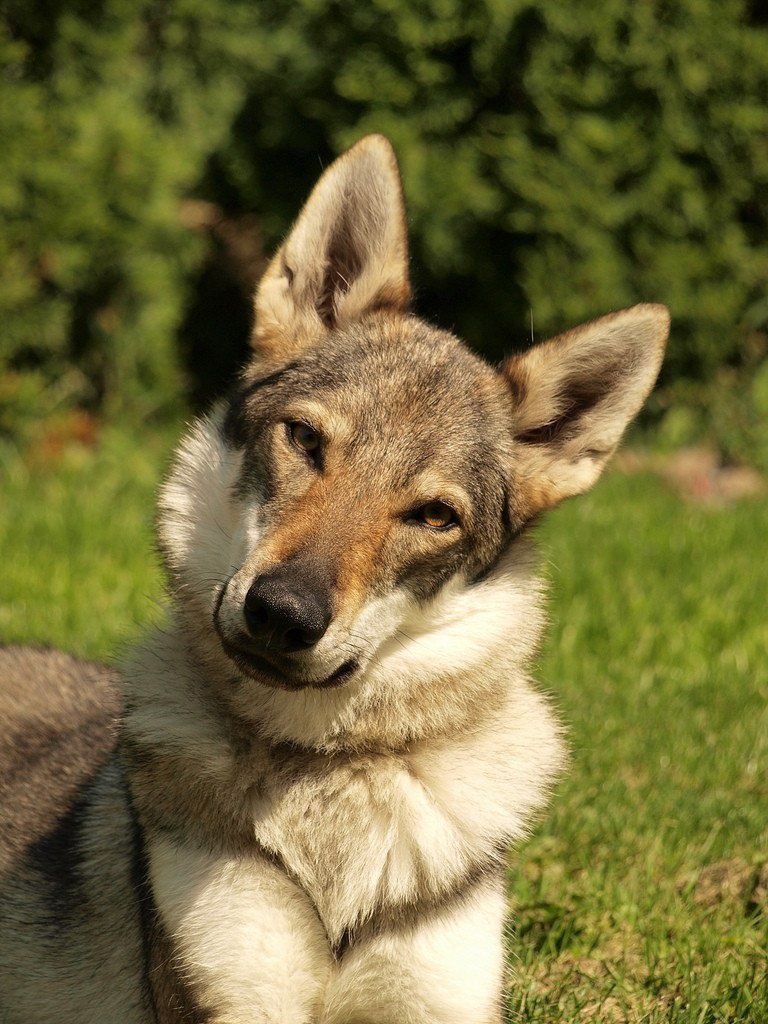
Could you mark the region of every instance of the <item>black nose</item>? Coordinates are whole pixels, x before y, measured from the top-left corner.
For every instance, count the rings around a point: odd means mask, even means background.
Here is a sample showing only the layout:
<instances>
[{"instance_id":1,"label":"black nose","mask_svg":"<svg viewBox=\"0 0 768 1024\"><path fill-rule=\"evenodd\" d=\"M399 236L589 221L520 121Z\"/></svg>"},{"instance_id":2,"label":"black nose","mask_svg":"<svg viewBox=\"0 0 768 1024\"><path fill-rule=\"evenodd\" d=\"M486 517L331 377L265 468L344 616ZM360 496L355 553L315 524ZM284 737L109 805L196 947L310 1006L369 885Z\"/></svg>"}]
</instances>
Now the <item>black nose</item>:
<instances>
[{"instance_id":1,"label":"black nose","mask_svg":"<svg viewBox=\"0 0 768 1024\"><path fill-rule=\"evenodd\" d=\"M245 597L244 616L249 633L255 638L280 651L289 652L309 648L318 642L325 633L332 619L330 586L312 568L295 563L286 563L256 578Z\"/></svg>"}]
</instances>

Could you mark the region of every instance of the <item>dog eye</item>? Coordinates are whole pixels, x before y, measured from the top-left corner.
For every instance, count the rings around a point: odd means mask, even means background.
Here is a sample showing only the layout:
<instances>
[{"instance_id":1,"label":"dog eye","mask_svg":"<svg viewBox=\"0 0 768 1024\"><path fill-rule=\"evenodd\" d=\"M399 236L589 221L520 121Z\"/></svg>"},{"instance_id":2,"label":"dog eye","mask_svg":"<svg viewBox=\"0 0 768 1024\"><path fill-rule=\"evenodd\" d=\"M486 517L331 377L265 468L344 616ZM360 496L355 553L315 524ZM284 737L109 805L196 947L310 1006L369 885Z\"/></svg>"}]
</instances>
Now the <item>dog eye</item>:
<instances>
[{"instance_id":1,"label":"dog eye","mask_svg":"<svg viewBox=\"0 0 768 1024\"><path fill-rule=\"evenodd\" d=\"M435 530L444 530L459 523L454 509L444 502L435 500L427 503L414 511L412 518L421 524Z\"/></svg>"},{"instance_id":2,"label":"dog eye","mask_svg":"<svg viewBox=\"0 0 768 1024\"><path fill-rule=\"evenodd\" d=\"M299 421L292 421L287 423L287 427L291 441L297 448L315 460L319 452L321 440L319 433L306 423Z\"/></svg>"}]
</instances>

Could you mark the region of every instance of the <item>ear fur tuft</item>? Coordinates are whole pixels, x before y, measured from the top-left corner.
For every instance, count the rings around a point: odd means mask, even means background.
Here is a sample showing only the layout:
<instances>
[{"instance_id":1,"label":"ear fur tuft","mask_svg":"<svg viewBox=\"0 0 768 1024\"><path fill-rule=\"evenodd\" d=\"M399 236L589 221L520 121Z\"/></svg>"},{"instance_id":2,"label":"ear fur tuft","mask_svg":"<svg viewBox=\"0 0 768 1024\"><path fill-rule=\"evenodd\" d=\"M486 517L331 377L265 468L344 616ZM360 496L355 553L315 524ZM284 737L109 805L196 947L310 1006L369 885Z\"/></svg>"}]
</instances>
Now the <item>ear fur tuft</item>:
<instances>
[{"instance_id":1,"label":"ear fur tuft","mask_svg":"<svg viewBox=\"0 0 768 1024\"><path fill-rule=\"evenodd\" d=\"M255 300L254 349L268 359L289 359L321 340L326 332L380 308L406 311L410 297L405 209L397 161L392 146L383 135L367 135L329 166L318 181L284 244L277 252L260 283Z\"/></svg>"},{"instance_id":2,"label":"ear fur tuft","mask_svg":"<svg viewBox=\"0 0 768 1024\"><path fill-rule=\"evenodd\" d=\"M597 481L631 419L637 414L657 378L671 321L666 306L655 304L640 304L587 323L506 360L500 369L512 393L516 448L517 506L526 518L590 488Z\"/></svg>"}]
</instances>

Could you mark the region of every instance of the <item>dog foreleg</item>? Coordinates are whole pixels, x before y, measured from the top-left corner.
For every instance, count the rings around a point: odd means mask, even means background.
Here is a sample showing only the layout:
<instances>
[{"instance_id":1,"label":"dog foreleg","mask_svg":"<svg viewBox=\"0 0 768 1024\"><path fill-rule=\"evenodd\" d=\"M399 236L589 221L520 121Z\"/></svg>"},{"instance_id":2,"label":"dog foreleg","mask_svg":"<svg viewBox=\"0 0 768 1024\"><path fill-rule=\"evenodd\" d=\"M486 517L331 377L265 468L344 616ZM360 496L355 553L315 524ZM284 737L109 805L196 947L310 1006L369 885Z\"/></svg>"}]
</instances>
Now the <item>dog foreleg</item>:
<instances>
[{"instance_id":1,"label":"dog foreleg","mask_svg":"<svg viewBox=\"0 0 768 1024\"><path fill-rule=\"evenodd\" d=\"M332 968L332 956L323 927L306 895L276 866L262 857L231 857L158 836L149 840L150 879L161 923L174 947L176 966L209 1024L316 1024L323 993Z\"/></svg>"}]
</instances>

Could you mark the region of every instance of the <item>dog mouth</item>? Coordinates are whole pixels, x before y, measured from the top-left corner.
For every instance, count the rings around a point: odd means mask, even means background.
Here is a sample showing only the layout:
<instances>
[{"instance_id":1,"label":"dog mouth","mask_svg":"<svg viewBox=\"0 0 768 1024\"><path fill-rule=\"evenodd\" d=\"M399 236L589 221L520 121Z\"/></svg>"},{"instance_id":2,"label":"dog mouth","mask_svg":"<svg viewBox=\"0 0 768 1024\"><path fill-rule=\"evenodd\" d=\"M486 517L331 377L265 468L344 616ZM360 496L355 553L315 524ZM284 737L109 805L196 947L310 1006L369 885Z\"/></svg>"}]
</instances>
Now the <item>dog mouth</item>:
<instances>
[{"instance_id":1,"label":"dog mouth","mask_svg":"<svg viewBox=\"0 0 768 1024\"><path fill-rule=\"evenodd\" d=\"M338 687L349 681L359 667L359 661L354 658L347 660L328 676L320 679L307 679L289 672L283 667L279 667L262 655L255 652L249 647L245 647L221 637L222 646L227 655L243 673L259 682L274 687L294 691L304 689L328 689Z\"/></svg>"}]
</instances>

